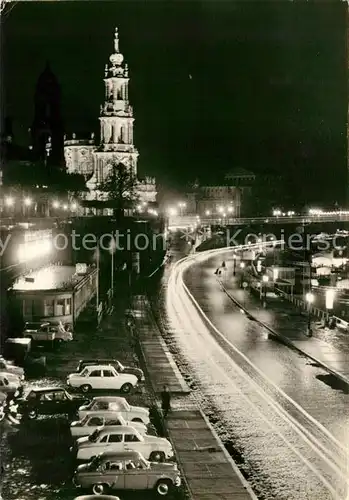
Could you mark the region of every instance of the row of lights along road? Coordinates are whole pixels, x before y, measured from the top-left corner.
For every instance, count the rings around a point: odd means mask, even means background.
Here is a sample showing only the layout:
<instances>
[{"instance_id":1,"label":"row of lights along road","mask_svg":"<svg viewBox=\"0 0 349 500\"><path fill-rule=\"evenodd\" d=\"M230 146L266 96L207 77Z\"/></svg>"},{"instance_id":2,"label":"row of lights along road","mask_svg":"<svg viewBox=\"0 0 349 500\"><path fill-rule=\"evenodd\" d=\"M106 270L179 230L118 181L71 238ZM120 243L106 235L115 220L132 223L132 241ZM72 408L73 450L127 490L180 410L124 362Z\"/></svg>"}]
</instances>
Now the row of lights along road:
<instances>
[{"instance_id":1,"label":"row of lights along road","mask_svg":"<svg viewBox=\"0 0 349 500\"><path fill-rule=\"evenodd\" d=\"M54 201L52 202L52 206L55 210L56 209L62 208L63 210L67 210L69 209L75 211L78 207L77 203L73 203L69 205L65 203L61 203L58 201ZM5 200L5 205L8 207L12 207L14 206L16 202L15 198L11 197L6 197ZM27 207L28 207L32 206L34 202L31 198L27 197L22 200L23 205Z\"/></svg>"}]
</instances>

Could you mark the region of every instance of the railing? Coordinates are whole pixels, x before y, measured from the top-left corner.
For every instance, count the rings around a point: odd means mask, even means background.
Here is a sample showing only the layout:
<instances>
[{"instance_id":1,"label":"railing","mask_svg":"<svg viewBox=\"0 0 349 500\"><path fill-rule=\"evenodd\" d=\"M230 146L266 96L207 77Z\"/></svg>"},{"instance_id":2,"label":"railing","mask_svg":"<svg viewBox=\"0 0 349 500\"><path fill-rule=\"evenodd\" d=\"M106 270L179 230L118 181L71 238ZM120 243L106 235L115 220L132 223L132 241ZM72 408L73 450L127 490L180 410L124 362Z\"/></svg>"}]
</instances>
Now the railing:
<instances>
[{"instance_id":1,"label":"railing","mask_svg":"<svg viewBox=\"0 0 349 500\"><path fill-rule=\"evenodd\" d=\"M224 226L258 224L299 224L304 225L312 223L335 222L349 221L349 214L345 213L340 213L336 214L327 214L307 216L263 217L246 218L228 217L201 217L194 215L172 216L169 217L169 226L191 225L196 222L202 225L220 225Z\"/></svg>"},{"instance_id":2,"label":"railing","mask_svg":"<svg viewBox=\"0 0 349 500\"><path fill-rule=\"evenodd\" d=\"M317 317L327 323L332 316L328 312L318 308L312 305L307 303L301 299L298 298L293 295L287 293L280 289L276 288L275 287L275 291L285 299L289 301L299 308L309 312L313 316Z\"/></svg>"}]
</instances>

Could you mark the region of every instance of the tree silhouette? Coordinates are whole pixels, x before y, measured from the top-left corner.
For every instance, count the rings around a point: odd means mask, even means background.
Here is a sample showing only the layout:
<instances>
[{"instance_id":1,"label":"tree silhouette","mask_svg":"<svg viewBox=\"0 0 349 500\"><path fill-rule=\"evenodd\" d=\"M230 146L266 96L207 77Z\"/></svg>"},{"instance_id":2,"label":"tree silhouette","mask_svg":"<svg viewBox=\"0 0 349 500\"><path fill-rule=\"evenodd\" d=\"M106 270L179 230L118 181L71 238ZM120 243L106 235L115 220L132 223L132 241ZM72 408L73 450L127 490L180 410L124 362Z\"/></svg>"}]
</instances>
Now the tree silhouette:
<instances>
[{"instance_id":1,"label":"tree silhouette","mask_svg":"<svg viewBox=\"0 0 349 500\"><path fill-rule=\"evenodd\" d=\"M129 168L122 163L113 162L110 166L110 172L104 181L98 186L98 190L104 193L106 198L116 213L123 215L125 209L133 208L138 201L139 197L137 191L137 178L133 174Z\"/></svg>"}]
</instances>

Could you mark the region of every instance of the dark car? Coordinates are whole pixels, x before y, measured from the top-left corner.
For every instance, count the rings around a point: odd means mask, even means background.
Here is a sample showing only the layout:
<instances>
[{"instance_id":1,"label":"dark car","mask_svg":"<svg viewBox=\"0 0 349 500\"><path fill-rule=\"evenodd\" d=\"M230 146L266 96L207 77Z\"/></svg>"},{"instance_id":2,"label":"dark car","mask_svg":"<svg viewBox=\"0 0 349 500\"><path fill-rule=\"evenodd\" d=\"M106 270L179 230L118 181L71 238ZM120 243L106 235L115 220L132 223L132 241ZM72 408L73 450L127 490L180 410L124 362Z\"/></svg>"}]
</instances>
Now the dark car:
<instances>
[{"instance_id":1,"label":"dark car","mask_svg":"<svg viewBox=\"0 0 349 500\"><path fill-rule=\"evenodd\" d=\"M85 360L80 360L76 370L79 374L86 366L91 365L109 365L114 366L116 370L120 373L129 374L135 375L140 383L145 380L143 371L140 369L135 367L125 366L122 363L115 359L89 359Z\"/></svg>"},{"instance_id":2,"label":"dark car","mask_svg":"<svg viewBox=\"0 0 349 500\"><path fill-rule=\"evenodd\" d=\"M42 388L34 388L14 400L13 407L17 406L17 412L31 419L35 418L39 415L55 415L62 414L75 415L79 407L84 404L87 404L88 400L84 397L72 395L63 388L61 387L46 387Z\"/></svg>"}]
</instances>

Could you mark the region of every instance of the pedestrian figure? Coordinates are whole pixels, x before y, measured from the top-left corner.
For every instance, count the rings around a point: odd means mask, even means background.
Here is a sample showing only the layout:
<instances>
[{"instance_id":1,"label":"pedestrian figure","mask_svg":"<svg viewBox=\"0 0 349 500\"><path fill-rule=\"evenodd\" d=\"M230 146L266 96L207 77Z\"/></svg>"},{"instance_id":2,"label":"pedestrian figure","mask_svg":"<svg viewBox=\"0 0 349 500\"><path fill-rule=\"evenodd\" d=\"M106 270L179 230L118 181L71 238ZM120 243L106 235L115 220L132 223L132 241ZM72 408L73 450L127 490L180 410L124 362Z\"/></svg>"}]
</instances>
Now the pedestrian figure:
<instances>
[{"instance_id":1,"label":"pedestrian figure","mask_svg":"<svg viewBox=\"0 0 349 500\"><path fill-rule=\"evenodd\" d=\"M163 413L163 417L166 418L168 413L171 409L171 395L170 393L167 385L164 385L163 388L161 395L162 404L161 405Z\"/></svg>"},{"instance_id":2,"label":"pedestrian figure","mask_svg":"<svg viewBox=\"0 0 349 500\"><path fill-rule=\"evenodd\" d=\"M217 268L214 273L216 275L220 274L219 273L219 268Z\"/></svg>"},{"instance_id":3,"label":"pedestrian figure","mask_svg":"<svg viewBox=\"0 0 349 500\"><path fill-rule=\"evenodd\" d=\"M221 267L224 268L226 267L226 265L225 261L223 261Z\"/></svg>"}]
</instances>

